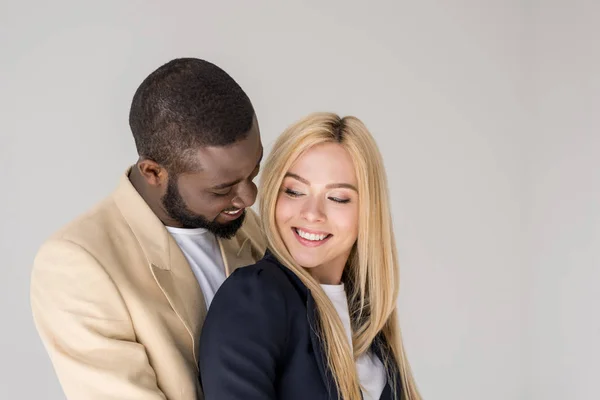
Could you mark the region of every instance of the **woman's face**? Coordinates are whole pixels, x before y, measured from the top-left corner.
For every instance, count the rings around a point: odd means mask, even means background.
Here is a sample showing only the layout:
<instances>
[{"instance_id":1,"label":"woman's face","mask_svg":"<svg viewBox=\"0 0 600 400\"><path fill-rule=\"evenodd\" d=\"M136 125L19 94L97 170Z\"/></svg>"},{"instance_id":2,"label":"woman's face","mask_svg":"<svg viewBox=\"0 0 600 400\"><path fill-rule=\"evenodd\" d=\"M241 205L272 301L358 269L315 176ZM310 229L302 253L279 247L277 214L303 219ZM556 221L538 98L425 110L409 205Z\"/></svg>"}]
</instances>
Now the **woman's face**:
<instances>
[{"instance_id":1,"label":"woman's face","mask_svg":"<svg viewBox=\"0 0 600 400\"><path fill-rule=\"evenodd\" d=\"M358 231L358 184L353 164L349 154L339 143L326 143L314 147L305 152L292 166L286 174L281 187L276 206L275 218L278 230L287 248L297 263L308 270L321 283L338 284L352 248L357 239Z\"/></svg>"}]
</instances>

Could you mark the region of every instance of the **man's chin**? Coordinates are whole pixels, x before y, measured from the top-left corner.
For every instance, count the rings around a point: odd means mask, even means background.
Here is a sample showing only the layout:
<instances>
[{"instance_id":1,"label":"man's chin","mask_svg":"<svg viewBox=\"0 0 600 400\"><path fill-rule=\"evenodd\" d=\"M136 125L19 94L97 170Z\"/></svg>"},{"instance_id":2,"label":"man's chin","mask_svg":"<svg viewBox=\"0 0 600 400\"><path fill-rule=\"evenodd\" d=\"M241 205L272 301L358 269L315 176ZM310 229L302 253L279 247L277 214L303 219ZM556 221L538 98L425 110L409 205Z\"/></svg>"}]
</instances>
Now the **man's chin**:
<instances>
[{"instance_id":1,"label":"man's chin","mask_svg":"<svg viewBox=\"0 0 600 400\"><path fill-rule=\"evenodd\" d=\"M208 226L207 229L218 237L224 239L228 239L232 238L236 234L243 224L245 217L246 213L244 210L239 217L234 220L223 223L215 221Z\"/></svg>"}]
</instances>

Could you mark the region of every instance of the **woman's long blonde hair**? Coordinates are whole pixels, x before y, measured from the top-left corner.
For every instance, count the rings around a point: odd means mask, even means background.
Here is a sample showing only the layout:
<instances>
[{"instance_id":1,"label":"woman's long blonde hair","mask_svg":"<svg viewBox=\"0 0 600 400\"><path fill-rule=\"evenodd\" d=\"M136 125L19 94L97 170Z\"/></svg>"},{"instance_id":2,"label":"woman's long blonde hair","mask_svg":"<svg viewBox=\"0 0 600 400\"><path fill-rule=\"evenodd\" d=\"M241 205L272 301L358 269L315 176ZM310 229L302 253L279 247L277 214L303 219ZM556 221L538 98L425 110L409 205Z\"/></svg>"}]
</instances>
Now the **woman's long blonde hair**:
<instances>
[{"instance_id":1,"label":"woman's long blonde hair","mask_svg":"<svg viewBox=\"0 0 600 400\"><path fill-rule=\"evenodd\" d=\"M361 392L354 359L368 350L375 339L382 334L386 344L384 362L392 388L395 383L395 372L399 372L403 389L403 400L421 400L403 346L397 316L397 303L399 284L397 253L389 206L387 181L382 158L374 139L361 121L351 116L341 118L333 113L314 113L290 126L277 140L265 164L260 183L261 188L260 208L269 247L274 255L287 267L297 275L310 291L315 301L319 323L318 334L324 345L326 358L342 400L361 400ZM282 181L294 162L307 150L316 145L332 142L341 144L352 158L357 176L359 197L359 210L358 238L349 258L344 274L344 282L347 287L353 335L353 350L349 345L340 319L334 307L316 280L303 267L297 265L284 244L275 222L275 209Z\"/></svg>"}]
</instances>

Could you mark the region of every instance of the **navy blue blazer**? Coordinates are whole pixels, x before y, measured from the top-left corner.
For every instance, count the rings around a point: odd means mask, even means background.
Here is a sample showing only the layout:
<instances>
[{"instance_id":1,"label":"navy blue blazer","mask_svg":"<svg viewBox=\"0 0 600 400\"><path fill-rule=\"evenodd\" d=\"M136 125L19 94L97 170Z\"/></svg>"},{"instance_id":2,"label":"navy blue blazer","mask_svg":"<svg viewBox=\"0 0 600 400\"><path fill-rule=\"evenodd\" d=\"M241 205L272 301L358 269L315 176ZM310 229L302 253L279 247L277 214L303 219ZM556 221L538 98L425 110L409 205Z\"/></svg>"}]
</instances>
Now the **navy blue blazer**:
<instances>
[{"instance_id":1,"label":"navy blue blazer","mask_svg":"<svg viewBox=\"0 0 600 400\"><path fill-rule=\"evenodd\" d=\"M324 349L315 331L318 322L315 303L308 289L294 273L283 266L272 254L267 253L264 258L254 265L237 269L224 283L217 292L212 302L202 329L199 354L200 382L206 400L323 400L338 399L338 393L324 355ZM396 387L392 388L388 382L379 400L392 400L394 391L401 400L401 380L396 370ZM373 343L372 349L380 358L385 347L381 334Z\"/></svg>"}]
</instances>

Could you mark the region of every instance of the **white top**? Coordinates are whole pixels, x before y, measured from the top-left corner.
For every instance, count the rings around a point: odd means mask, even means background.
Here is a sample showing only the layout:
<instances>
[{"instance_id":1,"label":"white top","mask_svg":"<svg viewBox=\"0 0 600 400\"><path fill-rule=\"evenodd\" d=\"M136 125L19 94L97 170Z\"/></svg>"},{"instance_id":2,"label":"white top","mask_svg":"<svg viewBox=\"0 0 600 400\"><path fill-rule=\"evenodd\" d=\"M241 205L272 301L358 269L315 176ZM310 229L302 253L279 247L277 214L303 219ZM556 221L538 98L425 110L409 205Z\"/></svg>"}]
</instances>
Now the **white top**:
<instances>
[{"instance_id":1,"label":"white top","mask_svg":"<svg viewBox=\"0 0 600 400\"><path fill-rule=\"evenodd\" d=\"M216 292L225 280L226 276L224 264L218 242L214 234L202 228L193 229L189 229L170 227L166 227L179 246L186 258L198 282L205 299L207 310L212 301Z\"/></svg>"},{"instance_id":2,"label":"white top","mask_svg":"<svg viewBox=\"0 0 600 400\"><path fill-rule=\"evenodd\" d=\"M362 389L364 400L379 400L387 381L385 370L382 362L373 352L369 351L357 358L356 365L358 376ZM321 285L321 286L330 299L339 315L346 332L349 343L352 344L352 336L348 305L345 289L343 284L338 285Z\"/></svg>"}]
</instances>

